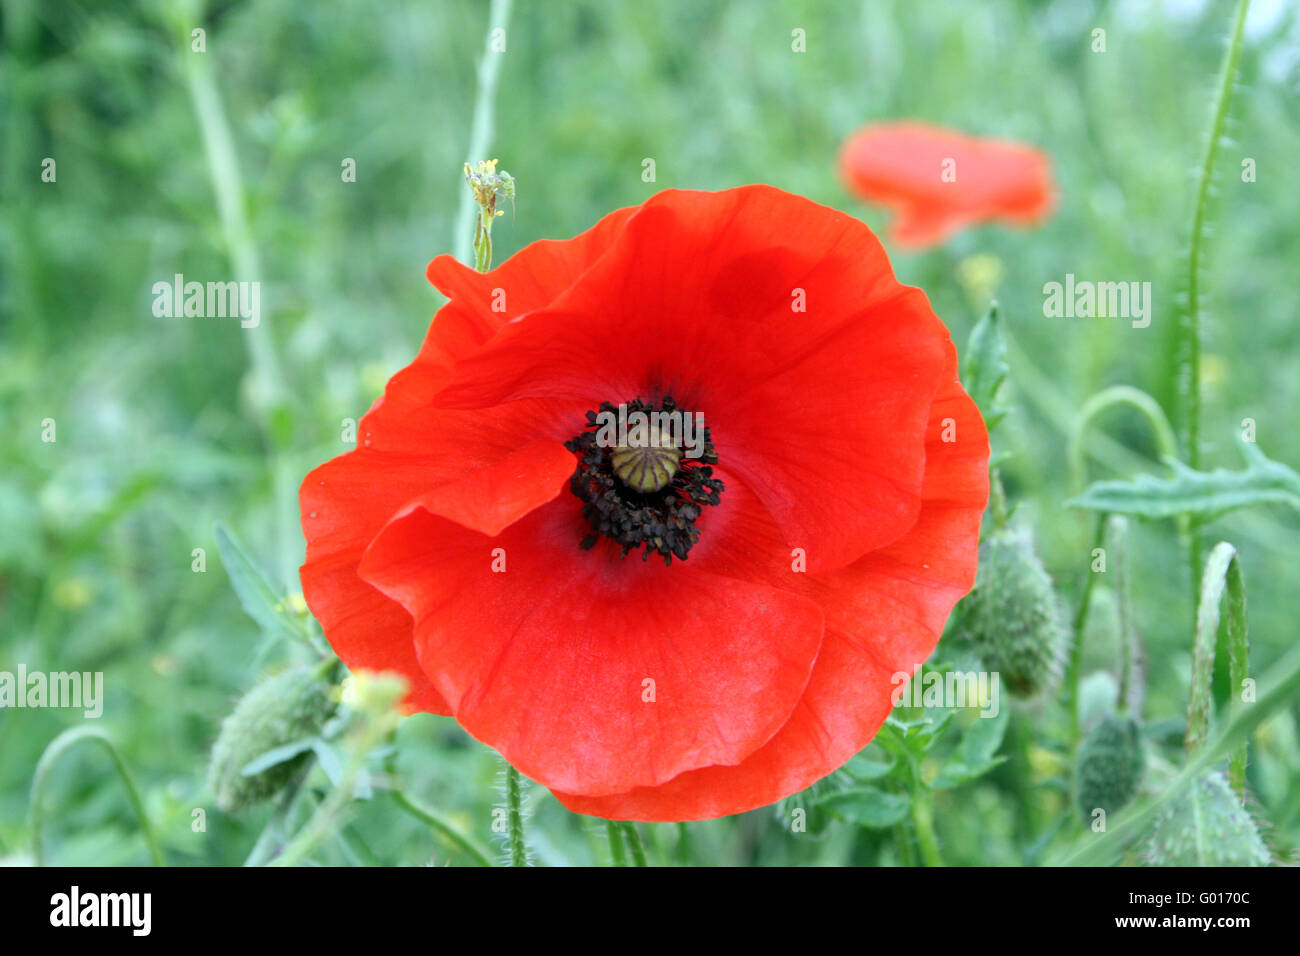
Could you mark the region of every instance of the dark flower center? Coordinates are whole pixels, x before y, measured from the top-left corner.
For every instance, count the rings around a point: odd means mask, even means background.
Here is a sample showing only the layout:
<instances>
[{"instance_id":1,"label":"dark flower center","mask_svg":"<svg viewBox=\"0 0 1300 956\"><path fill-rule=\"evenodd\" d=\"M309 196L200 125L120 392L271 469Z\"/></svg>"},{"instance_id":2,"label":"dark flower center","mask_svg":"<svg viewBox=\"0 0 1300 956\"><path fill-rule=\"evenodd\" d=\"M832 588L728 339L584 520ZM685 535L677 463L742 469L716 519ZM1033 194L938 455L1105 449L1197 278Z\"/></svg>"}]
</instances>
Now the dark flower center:
<instances>
[{"instance_id":1,"label":"dark flower center","mask_svg":"<svg viewBox=\"0 0 1300 956\"><path fill-rule=\"evenodd\" d=\"M711 475L718 458L702 414L679 409L670 395L658 406L637 399L619 406L603 401L598 411L587 411L585 430L564 444L580 458L570 482L571 491L584 502L583 513L594 531L582 539L582 548L591 549L603 534L621 545L623 557L635 548L643 548L642 561L654 553L662 555L667 566L674 556L683 561L701 534L695 523L705 506L718 504L725 484Z\"/></svg>"}]
</instances>

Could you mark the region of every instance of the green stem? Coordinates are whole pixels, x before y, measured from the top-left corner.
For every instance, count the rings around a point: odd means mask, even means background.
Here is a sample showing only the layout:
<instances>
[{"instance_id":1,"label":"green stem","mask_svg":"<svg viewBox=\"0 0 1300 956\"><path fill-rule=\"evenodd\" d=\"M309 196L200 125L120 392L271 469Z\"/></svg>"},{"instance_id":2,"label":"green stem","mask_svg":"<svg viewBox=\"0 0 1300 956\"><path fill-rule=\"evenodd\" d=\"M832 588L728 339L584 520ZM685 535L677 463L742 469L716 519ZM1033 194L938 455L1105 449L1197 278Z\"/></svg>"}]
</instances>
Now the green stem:
<instances>
[{"instance_id":1,"label":"green stem","mask_svg":"<svg viewBox=\"0 0 1300 956\"><path fill-rule=\"evenodd\" d=\"M473 244L474 250L476 271L481 273L490 271L493 257L491 237L491 221L481 209L477 222Z\"/></svg>"},{"instance_id":2,"label":"green stem","mask_svg":"<svg viewBox=\"0 0 1300 956\"><path fill-rule=\"evenodd\" d=\"M647 867L647 860L644 846L634 823L628 822L618 824L627 842L634 866L639 867Z\"/></svg>"},{"instance_id":3,"label":"green stem","mask_svg":"<svg viewBox=\"0 0 1300 956\"><path fill-rule=\"evenodd\" d=\"M944 864L933 825L931 797L928 791L921 791L913 794L911 804L913 821L916 829L918 846L924 866L943 868Z\"/></svg>"},{"instance_id":4,"label":"green stem","mask_svg":"<svg viewBox=\"0 0 1300 956\"><path fill-rule=\"evenodd\" d=\"M491 861L487 853L450 823L432 811L416 803L400 790L392 790L392 795L396 803L403 809L424 823L455 847L471 858L477 866L492 866Z\"/></svg>"},{"instance_id":5,"label":"green stem","mask_svg":"<svg viewBox=\"0 0 1300 956\"><path fill-rule=\"evenodd\" d=\"M1190 758L1203 747L1208 736L1213 694L1212 685L1220 618L1220 604L1227 590L1227 627L1230 679L1234 694L1240 691L1248 667L1248 640L1245 610L1245 591L1244 578L1235 548L1227 542L1221 542L1212 549L1202 577L1197 615L1185 740L1185 749ZM1239 793L1244 793L1248 740L1244 740L1229 757L1229 777L1232 785Z\"/></svg>"},{"instance_id":6,"label":"green stem","mask_svg":"<svg viewBox=\"0 0 1300 956\"><path fill-rule=\"evenodd\" d=\"M524 835L522 808L522 787L520 775L514 767L507 764L505 768L505 781L508 819L508 850L510 865L516 867L527 866L527 850Z\"/></svg>"},{"instance_id":7,"label":"green stem","mask_svg":"<svg viewBox=\"0 0 1300 956\"><path fill-rule=\"evenodd\" d=\"M96 743L107 751L121 780L138 822L154 866L165 866L166 862L151 825L135 783L120 753L112 742L100 732L87 728L75 728L62 732L45 749L37 764L30 795L30 822L33 856L36 866L46 865L42 838L44 823L43 803L51 771L59 759L76 744L85 741Z\"/></svg>"},{"instance_id":8,"label":"green stem","mask_svg":"<svg viewBox=\"0 0 1300 956\"><path fill-rule=\"evenodd\" d=\"M1069 657L1065 681L1069 705L1069 742L1071 753L1076 749L1081 738L1079 704L1079 686L1081 678L1082 657L1086 625L1091 603L1091 598L1098 572L1092 571L1090 562L1088 573L1085 578L1079 604L1073 622L1073 640ZM1098 516L1089 557L1104 544L1106 527L1106 514Z\"/></svg>"},{"instance_id":9,"label":"green stem","mask_svg":"<svg viewBox=\"0 0 1300 956\"><path fill-rule=\"evenodd\" d=\"M246 213L245 193L232 135L210 63L213 53L192 53L188 48L190 26L181 23L178 32L183 38L182 71L200 131L228 257L238 280L260 282L261 272L260 257ZM239 330L248 348L251 366L251 396L261 420L273 488L277 571L282 587L288 587L298 580L295 544L297 540L297 474L279 450L285 437L276 423L286 405L286 391L269 324L259 321L257 325Z\"/></svg>"},{"instance_id":10,"label":"green stem","mask_svg":"<svg viewBox=\"0 0 1300 956\"><path fill-rule=\"evenodd\" d=\"M1067 446L1067 459L1071 488L1082 491L1085 479L1084 456L1084 439L1090 424L1105 410L1120 405L1128 405L1140 411L1148 421L1152 429L1159 457L1164 459L1177 457L1177 444L1173 429L1158 402L1147 393L1132 386L1119 385L1104 389L1090 397L1083 405L1071 423Z\"/></svg>"},{"instance_id":11,"label":"green stem","mask_svg":"<svg viewBox=\"0 0 1300 956\"><path fill-rule=\"evenodd\" d=\"M1178 330L1180 350L1180 390L1184 405L1183 433L1189 467L1200 470L1201 371L1200 286L1199 277L1213 173L1224 130L1243 39L1244 31L1250 0L1239 0L1231 39L1222 64L1217 95L1196 189L1189 247L1187 308L1180 315Z\"/></svg>"},{"instance_id":12,"label":"green stem","mask_svg":"<svg viewBox=\"0 0 1300 956\"><path fill-rule=\"evenodd\" d=\"M613 867L626 867L626 858L622 834L619 823L606 820L606 831Z\"/></svg>"},{"instance_id":13,"label":"green stem","mask_svg":"<svg viewBox=\"0 0 1300 956\"><path fill-rule=\"evenodd\" d=\"M911 811L921 858L925 866L934 867L941 867L945 866L939 847L937 837L933 824L932 794L921 776L919 764L912 761L912 776Z\"/></svg>"},{"instance_id":14,"label":"green stem","mask_svg":"<svg viewBox=\"0 0 1300 956\"><path fill-rule=\"evenodd\" d=\"M990 479L990 512L996 529L1005 529L1008 521L1008 507L999 469L993 468Z\"/></svg>"},{"instance_id":15,"label":"green stem","mask_svg":"<svg viewBox=\"0 0 1300 956\"><path fill-rule=\"evenodd\" d=\"M894 827L895 840L899 854L899 861L902 866L911 868L916 865L915 853L913 845L913 836L911 831L903 822Z\"/></svg>"},{"instance_id":16,"label":"green stem","mask_svg":"<svg viewBox=\"0 0 1300 956\"><path fill-rule=\"evenodd\" d=\"M1128 523L1122 515L1112 515L1106 520L1107 534L1115 577L1114 589L1117 609L1117 639L1119 643L1120 659L1118 681L1118 708L1121 713L1128 713L1132 704L1133 658L1133 636L1130 622L1129 595L1127 569Z\"/></svg>"},{"instance_id":17,"label":"green stem","mask_svg":"<svg viewBox=\"0 0 1300 956\"><path fill-rule=\"evenodd\" d=\"M488 152L493 126L494 101L501 63L505 55L490 48L495 30L505 31L510 19L512 0L492 0L489 17L489 27L477 72L477 90L466 162L473 163L483 159ZM478 213L473 197L466 190L462 195L454 239L455 258L464 263L470 259L472 235L479 231L473 226L474 218ZM488 271L476 262L477 271Z\"/></svg>"},{"instance_id":18,"label":"green stem","mask_svg":"<svg viewBox=\"0 0 1300 956\"><path fill-rule=\"evenodd\" d=\"M286 831L303 791L303 785L315 763L314 756L285 790L244 863L243 867L260 867L281 850L286 840Z\"/></svg>"},{"instance_id":19,"label":"green stem","mask_svg":"<svg viewBox=\"0 0 1300 956\"><path fill-rule=\"evenodd\" d=\"M395 729L398 713L385 709L396 704L395 700L375 700L363 705L359 715L361 723L349 732L347 741L348 755L339 783L324 798L304 826L285 847L282 854L270 861L269 865L278 867L298 865L335 832L354 799L357 783L365 769L370 755Z\"/></svg>"},{"instance_id":20,"label":"green stem","mask_svg":"<svg viewBox=\"0 0 1300 956\"><path fill-rule=\"evenodd\" d=\"M1186 308L1179 313L1177 326L1179 392L1183 406L1182 432L1189 467L1199 470L1201 466L1201 351L1200 272L1213 173L1225 126L1242 45L1250 0L1238 0L1231 40L1225 53L1220 73L1219 84L1203 159L1197 181L1189 244ZM1197 520L1187 521L1189 580L1193 610L1197 607L1198 576L1201 569L1203 546Z\"/></svg>"},{"instance_id":21,"label":"green stem","mask_svg":"<svg viewBox=\"0 0 1300 956\"><path fill-rule=\"evenodd\" d=\"M476 866L492 866L488 852L461 832L456 827L436 813L418 804L410 798L400 789L395 786L390 792L398 806L425 824L438 835L473 860ZM389 757L389 776L394 776L393 758Z\"/></svg>"},{"instance_id":22,"label":"green stem","mask_svg":"<svg viewBox=\"0 0 1300 956\"><path fill-rule=\"evenodd\" d=\"M1091 424L1105 411L1116 406L1127 405L1139 411L1147 420L1154 436L1158 457L1165 460L1177 457L1177 440L1168 419L1158 402L1146 392L1131 386L1120 385L1100 390L1087 400L1070 422L1067 438L1067 463L1070 487L1080 491L1085 483L1085 440ZM1072 751L1077 746L1081 735L1079 723L1078 694L1084 635L1096 573L1089 571L1074 622L1074 638L1066 677L1070 715L1070 743ZM1128 626L1127 593L1118 596L1119 603L1121 652L1120 704L1126 706L1131 689L1132 663L1132 646ZM1107 536L1107 515L1098 516L1092 551L1102 546ZM1120 553L1117 563L1120 576L1119 590L1124 590L1124 555ZM1121 551L1125 548L1124 539L1113 547ZM1180 518L1179 525L1185 529L1186 522Z\"/></svg>"}]
</instances>

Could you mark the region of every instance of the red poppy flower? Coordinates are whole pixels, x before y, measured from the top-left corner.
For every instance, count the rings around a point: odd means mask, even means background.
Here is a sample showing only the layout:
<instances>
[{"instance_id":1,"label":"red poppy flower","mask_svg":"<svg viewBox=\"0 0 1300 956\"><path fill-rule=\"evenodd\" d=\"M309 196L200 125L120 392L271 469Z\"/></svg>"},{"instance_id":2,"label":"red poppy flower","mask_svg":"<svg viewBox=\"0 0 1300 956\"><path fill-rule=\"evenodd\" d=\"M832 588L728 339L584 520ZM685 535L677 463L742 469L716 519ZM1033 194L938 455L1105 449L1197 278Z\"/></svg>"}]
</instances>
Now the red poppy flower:
<instances>
[{"instance_id":1,"label":"red poppy flower","mask_svg":"<svg viewBox=\"0 0 1300 956\"><path fill-rule=\"evenodd\" d=\"M1028 226L1044 219L1056 204L1049 157L1036 148L1019 143L970 137L955 131L915 122L869 124L845 140L840 159L842 176L851 191L865 199L896 209L897 217L890 230L890 238L901 246L918 248L940 244L956 230L975 223L996 220Z\"/></svg>"},{"instance_id":2,"label":"red poppy flower","mask_svg":"<svg viewBox=\"0 0 1300 956\"><path fill-rule=\"evenodd\" d=\"M447 714L574 810L615 819L682 820L739 812L779 800L836 769L870 740L891 709L891 679L929 656L952 606L974 583L979 522L987 498L987 437L980 415L957 381L954 347L921 291L898 284L874 234L851 217L764 185L719 192L666 191L638 207L616 211L573 240L536 242L485 275L442 255L429 265L428 278L448 297L415 361L396 375L361 423L358 448L312 471L300 491L308 548L303 591L337 653L351 667L398 670L411 681L410 708ZM602 445L594 417L617 407L699 413L706 428L687 443Z\"/></svg>"}]
</instances>

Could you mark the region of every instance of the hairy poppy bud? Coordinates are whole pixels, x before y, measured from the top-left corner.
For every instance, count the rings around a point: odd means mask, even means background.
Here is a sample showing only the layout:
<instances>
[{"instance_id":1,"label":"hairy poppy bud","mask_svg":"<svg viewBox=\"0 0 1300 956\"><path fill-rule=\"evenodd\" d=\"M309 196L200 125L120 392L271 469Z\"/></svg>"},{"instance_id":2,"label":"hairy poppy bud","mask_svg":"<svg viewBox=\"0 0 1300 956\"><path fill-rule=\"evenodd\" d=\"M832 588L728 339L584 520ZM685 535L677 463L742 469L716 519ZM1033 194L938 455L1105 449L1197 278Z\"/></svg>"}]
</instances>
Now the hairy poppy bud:
<instances>
[{"instance_id":1,"label":"hairy poppy bud","mask_svg":"<svg viewBox=\"0 0 1300 956\"><path fill-rule=\"evenodd\" d=\"M981 545L977 586L963 604L962 620L975 652L990 670L998 672L1007 687L1020 696L1032 696L1051 687L1060 676L1068 639L1062 610L1050 578L1036 554L1029 533L1010 529L997 529Z\"/></svg>"},{"instance_id":2,"label":"hairy poppy bud","mask_svg":"<svg viewBox=\"0 0 1300 956\"><path fill-rule=\"evenodd\" d=\"M1216 867L1267 866L1270 856L1250 815L1221 773L1213 772L1201 777L1188 788L1187 792L1171 803L1156 819L1149 839L1146 854L1150 866L1211 866Z\"/></svg>"},{"instance_id":3,"label":"hairy poppy bud","mask_svg":"<svg viewBox=\"0 0 1300 956\"><path fill-rule=\"evenodd\" d=\"M1121 809L1136 796L1145 769L1145 754L1137 721L1127 716L1107 715L1099 721L1081 745L1076 770L1076 793L1078 805L1086 822L1096 809L1102 809L1109 815Z\"/></svg>"},{"instance_id":4,"label":"hairy poppy bud","mask_svg":"<svg viewBox=\"0 0 1300 956\"><path fill-rule=\"evenodd\" d=\"M331 662L325 666L297 667L261 681L244 696L225 720L211 754L209 784L222 811L233 812L276 795L290 782L308 758L306 750L250 775L244 775L244 768L252 761L273 750L313 736L337 706L326 693L329 685L325 677Z\"/></svg>"}]
</instances>

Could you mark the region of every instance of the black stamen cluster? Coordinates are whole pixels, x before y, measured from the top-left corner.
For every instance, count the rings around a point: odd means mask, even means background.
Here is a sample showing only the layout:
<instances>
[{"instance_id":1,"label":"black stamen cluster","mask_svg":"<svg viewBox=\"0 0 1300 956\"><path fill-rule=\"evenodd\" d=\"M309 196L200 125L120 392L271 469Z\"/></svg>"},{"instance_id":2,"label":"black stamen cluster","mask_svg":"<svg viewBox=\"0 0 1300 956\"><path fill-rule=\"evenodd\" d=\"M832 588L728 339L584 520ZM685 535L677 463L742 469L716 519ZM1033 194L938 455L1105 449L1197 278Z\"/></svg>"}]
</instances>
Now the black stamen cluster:
<instances>
[{"instance_id":1,"label":"black stamen cluster","mask_svg":"<svg viewBox=\"0 0 1300 956\"><path fill-rule=\"evenodd\" d=\"M646 495L624 485L615 475L611 458L612 448L597 444L597 411L586 412L587 429L564 444L580 458L578 466L570 481L571 492L584 502L583 514L594 530L580 541L583 548L591 549L603 534L621 545L623 557L636 548L643 547L642 561L654 553L662 555L667 566L674 556L683 561L701 534L695 523L705 506L718 505L725 483L711 476L718 459L707 425L702 433L702 455L696 459L682 458L677 472L666 487ZM638 398L627 404L627 412L640 411L650 415L657 411L679 411L673 399L667 395L658 408ZM599 411L617 414L617 405L602 401Z\"/></svg>"}]
</instances>

